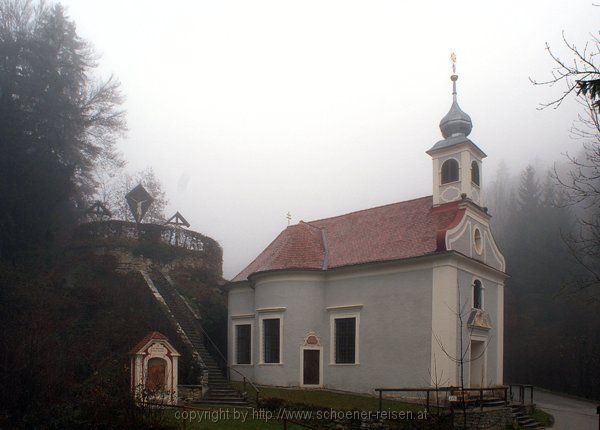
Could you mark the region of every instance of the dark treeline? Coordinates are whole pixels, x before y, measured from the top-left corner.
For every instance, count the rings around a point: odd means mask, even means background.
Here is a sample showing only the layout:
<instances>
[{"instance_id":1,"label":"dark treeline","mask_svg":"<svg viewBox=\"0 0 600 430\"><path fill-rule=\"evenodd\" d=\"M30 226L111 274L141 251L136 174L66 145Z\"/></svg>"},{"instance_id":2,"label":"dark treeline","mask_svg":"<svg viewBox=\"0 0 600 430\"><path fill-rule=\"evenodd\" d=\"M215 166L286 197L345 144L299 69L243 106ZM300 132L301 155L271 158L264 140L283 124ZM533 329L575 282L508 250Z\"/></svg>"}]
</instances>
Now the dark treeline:
<instances>
[{"instance_id":1,"label":"dark treeline","mask_svg":"<svg viewBox=\"0 0 600 430\"><path fill-rule=\"evenodd\" d=\"M166 424L141 410L130 399L126 351L150 330L160 330L176 341L177 335L159 314L142 280L117 274L115 259L67 255L65 245L89 203L107 192L99 172L100 168L115 178L124 164L115 150L115 142L125 130L125 121L118 81L113 78L101 79L96 76L97 57L89 45L77 35L75 24L68 18L60 5L28 0L0 0L0 428L167 428ZM156 185L152 171L146 171L140 179ZM152 190L164 201L158 185Z\"/></svg>"},{"instance_id":2,"label":"dark treeline","mask_svg":"<svg viewBox=\"0 0 600 430\"><path fill-rule=\"evenodd\" d=\"M569 191L559 184L553 171L538 171L531 165L514 177L510 175L505 165L501 164L487 192L487 199L493 218L494 234L506 258L509 277L506 283L505 296L505 378L507 382L529 383L546 388L592 398L600 398L600 317L594 291L581 288L581 281L587 274L568 245L570 237L578 231L581 208L570 204Z\"/></svg>"},{"instance_id":3,"label":"dark treeline","mask_svg":"<svg viewBox=\"0 0 600 430\"><path fill-rule=\"evenodd\" d=\"M112 78L102 80L95 77L96 57L90 46L77 35L74 23L67 18L61 6L22 0L1 0L0 6L0 176L0 257L26 263L39 254L45 255L66 238L85 203L95 191L97 184L94 178L95 167L101 162L118 158L114 146L116 140L125 129L124 113L120 107L122 100L118 82Z\"/></svg>"}]
</instances>

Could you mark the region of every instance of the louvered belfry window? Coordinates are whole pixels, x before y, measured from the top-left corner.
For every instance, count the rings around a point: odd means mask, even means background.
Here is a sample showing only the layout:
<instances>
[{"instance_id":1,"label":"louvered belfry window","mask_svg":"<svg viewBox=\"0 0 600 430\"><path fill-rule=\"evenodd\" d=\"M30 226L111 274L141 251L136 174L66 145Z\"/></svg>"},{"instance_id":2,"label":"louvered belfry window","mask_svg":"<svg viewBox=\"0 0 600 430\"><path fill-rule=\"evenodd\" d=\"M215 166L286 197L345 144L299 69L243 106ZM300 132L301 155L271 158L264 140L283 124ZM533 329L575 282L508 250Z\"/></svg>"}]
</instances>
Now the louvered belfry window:
<instances>
[{"instance_id":1,"label":"louvered belfry window","mask_svg":"<svg viewBox=\"0 0 600 430\"><path fill-rule=\"evenodd\" d=\"M441 183L444 184L457 181L459 180L459 165L456 160L451 158L447 160L442 164L441 171Z\"/></svg>"},{"instance_id":2,"label":"louvered belfry window","mask_svg":"<svg viewBox=\"0 0 600 430\"><path fill-rule=\"evenodd\" d=\"M236 364L251 364L251 324L240 324L235 326L236 328Z\"/></svg>"},{"instance_id":3,"label":"louvered belfry window","mask_svg":"<svg viewBox=\"0 0 600 430\"><path fill-rule=\"evenodd\" d=\"M275 318L271 319L263 319L263 359L264 363L280 363L280 318Z\"/></svg>"},{"instance_id":4,"label":"louvered belfry window","mask_svg":"<svg viewBox=\"0 0 600 430\"><path fill-rule=\"evenodd\" d=\"M340 364L354 364L356 356L356 320L355 316L350 318L335 318L335 363Z\"/></svg>"}]
</instances>

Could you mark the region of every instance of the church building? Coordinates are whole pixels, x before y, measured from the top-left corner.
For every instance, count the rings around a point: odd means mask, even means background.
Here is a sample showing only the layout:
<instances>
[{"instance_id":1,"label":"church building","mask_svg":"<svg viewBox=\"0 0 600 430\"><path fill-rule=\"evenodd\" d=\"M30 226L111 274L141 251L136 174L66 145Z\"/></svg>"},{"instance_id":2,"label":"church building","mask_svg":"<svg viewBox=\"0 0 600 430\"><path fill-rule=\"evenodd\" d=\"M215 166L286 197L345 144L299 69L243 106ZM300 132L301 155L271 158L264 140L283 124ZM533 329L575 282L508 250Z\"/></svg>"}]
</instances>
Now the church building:
<instances>
[{"instance_id":1,"label":"church building","mask_svg":"<svg viewBox=\"0 0 600 430\"><path fill-rule=\"evenodd\" d=\"M228 284L228 360L233 367L257 384L278 386L326 388L367 393L381 387L458 386L463 372L466 387L490 387L503 384L503 335L505 261L494 240L490 226L491 216L483 205L481 175L485 153L468 137L472 129L472 119L458 106L456 92L457 74L452 74L453 100L450 110L439 124L443 138L426 152L433 160L433 195L318 220L298 223L283 230L263 252ZM462 367L458 362L462 355L465 359Z\"/></svg>"}]
</instances>

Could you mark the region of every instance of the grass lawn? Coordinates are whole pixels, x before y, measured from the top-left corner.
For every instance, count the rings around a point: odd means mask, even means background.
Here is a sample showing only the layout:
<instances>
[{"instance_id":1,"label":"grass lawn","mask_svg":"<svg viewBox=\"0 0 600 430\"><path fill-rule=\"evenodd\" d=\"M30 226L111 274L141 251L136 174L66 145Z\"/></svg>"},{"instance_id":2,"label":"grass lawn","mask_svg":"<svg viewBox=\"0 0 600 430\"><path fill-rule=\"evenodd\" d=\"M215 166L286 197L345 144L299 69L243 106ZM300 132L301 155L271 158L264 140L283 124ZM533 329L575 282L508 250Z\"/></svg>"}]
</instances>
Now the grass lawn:
<instances>
[{"instance_id":1,"label":"grass lawn","mask_svg":"<svg viewBox=\"0 0 600 430\"><path fill-rule=\"evenodd\" d=\"M218 405L210 406L200 406L195 411L186 411L188 416L182 416L182 411L169 411L170 421L178 425L182 429L208 429L212 430L229 429L283 429L283 424L274 419L267 421L252 416L252 409ZM357 409L363 411L369 410L374 411L379 409L378 398L369 396L321 390L299 389L292 389L260 386L260 395L261 399L272 398L277 398L293 403L297 403L337 410L348 410ZM383 400L383 410L404 411L411 411L416 412L425 410L422 406L391 400ZM288 424L288 429L299 430L306 427ZM232 383L237 389L242 389L242 383ZM191 418L189 413L196 413Z\"/></svg>"},{"instance_id":2,"label":"grass lawn","mask_svg":"<svg viewBox=\"0 0 600 430\"><path fill-rule=\"evenodd\" d=\"M531 415L531 417L537 421L543 427L550 427L554 424L553 423L554 420L552 415L536 407L534 411Z\"/></svg>"},{"instance_id":3,"label":"grass lawn","mask_svg":"<svg viewBox=\"0 0 600 430\"><path fill-rule=\"evenodd\" d=\"M211 411L201 418L197 416L192 419L182 419L181 416L176 417L175 411L169 411L170 417L169 421L175 424L178 428L188 430L216 430L241 429L260 430L264 429L268 430L283 429L283 423L274 420L268 421L252 418L252 411L245 408L222 407L214 406L216 407L206 408ZM288 424L287 428L291 430L301 430L306 428L296 425ZM248 414L244 420L240 416L234 417L235 410L243 414ZM221 416L216 419L219 412L223 413L226 410L230 412L229 417L225 416Z\"/></svg>"},{"instance_id":4,"label":"grass lawn","mask_svg":"<svg viewBox=\"0 0 600 430\"><path fill-rule=\"evenodd\" d=\"M261 398L279 398L291 402L323 407L338 410L349 410L353 409L364 410L378 410L379 406L379 401L376 397L323 390L305 389L291 389L263 386L259 387ZM383 399L383 410L406 411L411 411L416 412L424 410L423 406L392 400L387 400ZM241 392L242 389L242 383L233 383ZM250 389L247 393L251 396Z\"/></svg>"}]
</instances>

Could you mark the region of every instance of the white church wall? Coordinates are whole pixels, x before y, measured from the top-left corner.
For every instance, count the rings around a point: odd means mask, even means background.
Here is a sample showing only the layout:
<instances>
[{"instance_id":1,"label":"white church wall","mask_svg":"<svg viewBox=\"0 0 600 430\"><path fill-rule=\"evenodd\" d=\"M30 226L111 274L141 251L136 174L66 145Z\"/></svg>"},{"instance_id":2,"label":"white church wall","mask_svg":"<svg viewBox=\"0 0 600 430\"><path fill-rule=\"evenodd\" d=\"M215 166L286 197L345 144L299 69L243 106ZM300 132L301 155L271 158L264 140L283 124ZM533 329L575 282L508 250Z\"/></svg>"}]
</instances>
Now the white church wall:
<instances>
[{"instance_id":1,"label":"white church wall","mask_svg":"<svg viewBox=\"0 0 600 430\"><path fill-rule=\"evenodd\" d=\"M431 386L439 385L444 386L457 385L458 381L457 371L455 361L451 358L457 356L457 316L455 312L457 305L457 282L458 278L456 264L450 257L438 262L433 269L432 294L431 365L431 377L430 382Z\"/></svg>"},{"instance_id":2,"label":"white church wall","mask_svg":"<svg viewBox=\"0 0 600 430\"><path fill-rule=\"evenodd\" d=\"M334 359L329 356L324 372L325 386L350 391L369 392L378 387L402 387L427 385L429 381L429 358L431 354L431 292L432 278L431 261L429 267L396 272L367 274L357 277L332 277L328 280L326 288L326 305L330 312L335 312L335 307L345 305L362 306L354 309L360 314L359 365L345 365L327 364ZM330 349L326 347L326 355L330 355ZM333 342L328 334L327 343Z\"/></svg>"},{"instance_id":3,"label":"white church wall","mask_svg":"<svg viewBox=\"0 0 600 430\"><path fill-rule=\"evenodd\" d=\"M231 372L231 378L234 380L243 380L243 375L252 380L254 379L254 366L250 365L234 365L235 361L234 355L235 351L234 341L235 343L234 324L242 322L252 322L256 327L255 318L254 291L250 286L249 282L246 282L231 288L228 295L228 363L232 364L241 375L235 372ZM252 342L254 346L253 350L256 350L256 338L254 332L252 332ZM256 363L254 356L251 362Z\"/></svg>"},{"instance_id":4,"label":"white church wall","mask_svg":"<svg viewBox=\"0 0 600 430\"><path fill-rule=\"evenodd\" d=\"M299 386L301 377L301 348L308 333L312 332L319 337L323 351L323 367L322 386L342 390L371 393L373 388L393 385L401 387L428 385L430 376L431 335L432 261L416 264L404 263L375 268L323 273L298 273L270 274L256 277L254 287L237 287L230 292L229 313L230 363L232 358L235 318L251 314L250 302L254 307L252 366L233 366L260 384L282 386ZM358 330L357 364L335 364L332 352L332 316L348 314L357 315L359 319ZM261 363L261 320L270 317L282 318L282 339L281 362L277 364Z\"/></svg>"},{"instance_id":5,"label":"white church wall","mask_svg":"<svg viewBox=\"0 0 600 430\"><path fill-rule=\"evenodd\" d=\"M462 352L466 352L467 361L464 365L465 385L470 386L480 381L471 381L470 374L471 367L468 348L471 340L480 340L485 342L485 353L483 357L485 361L485 376L484 385L491 386L502 384L503 330L503 290L501 281L487 274L470 270L458 269L458 280L460 287L460 298L461 306L464 306L464 324L462 332L463 340ZM473 306L473 285L475 278L481 281L483 288L483 309L489 316L492 328L488 330L467 327L466 322L469 312ZM460 353L460 336L457 337L456 351Z\"/></svg>"},{"instance_id":6,"label":"white church wall","mask_svg":"<svg viewBox=\"0 0 600 430\"><path fill-rule=\"evenodd\" d=\"M322 274L298 273L288 273L286 274L275 274L258 277L255 283L255 303L257 314L257 322L254 332L257 340L254 353L255 361L255 380L260 384L286 386L300 386L300 361L301 347L307 334L311 331L315 332L319 338L323 338L327 327L324 299L323 278ZM280 364L261 364L261 318L281 317L282 333L282 343Z\"/></svg>"},{"instance_id":7,"label":"white church wall","mask_svg":"<svg viewBox=\"0 0 600 430\"><path fill-rule=\"evenodd\" d=\"M445 354L457 357L460 353L460 335L455 310L459 308L457 282L462 302L468 301L466 311L472 307L472 286L475 278L480 279L484 287L484 307L492 322L492 330L477 334L490 339L486 349L486 384L502 384L503 324L503 274L458 254L447 254L421 260L325 272L289 272L265 274L255 277L253 288L247 283L232 289L229 296L229 316L230 362L233 362L233 324L240 318L253 321L252 366L235 366L258 384L282 386L301 386L301 351L308 333L315 333L322 348L322 387L359 392L371 392L375 388L383 386L410 387L431 385L459 385L459 368ZM359 317L357 364L334 364L332 316L349 314ZM281 360L278 364L261 363L261 323L263 318L281 318L282 334ZM469 333L465 327L463 348L467 348ZM469 363L465 367L466 384L469 384Z\"/></svg>"}]
</instances>

